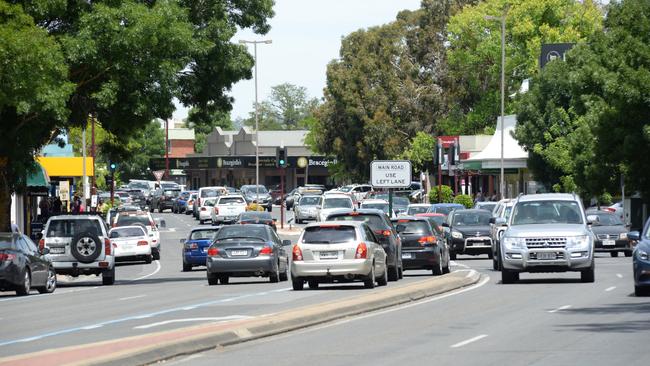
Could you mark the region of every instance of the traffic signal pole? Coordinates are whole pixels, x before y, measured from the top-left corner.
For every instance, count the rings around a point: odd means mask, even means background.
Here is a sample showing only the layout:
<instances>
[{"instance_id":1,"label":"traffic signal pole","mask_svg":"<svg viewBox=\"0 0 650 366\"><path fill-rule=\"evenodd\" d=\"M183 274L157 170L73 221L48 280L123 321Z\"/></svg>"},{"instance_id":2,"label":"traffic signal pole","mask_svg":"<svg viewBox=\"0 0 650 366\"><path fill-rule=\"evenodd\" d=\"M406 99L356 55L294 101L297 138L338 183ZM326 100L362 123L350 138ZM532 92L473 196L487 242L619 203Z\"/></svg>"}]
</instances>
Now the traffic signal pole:
<instances>
[{"instance_id":1,"label":"traffic signal pole","mask_svg":"<svg viewBox=\"0 0 650 366\"><path fill-rule=\"evenodd\" d=\"M280 228L283 229L284 228L283 223L284 225L284 189L285 171L286 173L285 168L281 168L281 180L280 187L281 195L280 210L281 215L280 217L281 221L280 224Z\"/></svg>"}]
</instances>

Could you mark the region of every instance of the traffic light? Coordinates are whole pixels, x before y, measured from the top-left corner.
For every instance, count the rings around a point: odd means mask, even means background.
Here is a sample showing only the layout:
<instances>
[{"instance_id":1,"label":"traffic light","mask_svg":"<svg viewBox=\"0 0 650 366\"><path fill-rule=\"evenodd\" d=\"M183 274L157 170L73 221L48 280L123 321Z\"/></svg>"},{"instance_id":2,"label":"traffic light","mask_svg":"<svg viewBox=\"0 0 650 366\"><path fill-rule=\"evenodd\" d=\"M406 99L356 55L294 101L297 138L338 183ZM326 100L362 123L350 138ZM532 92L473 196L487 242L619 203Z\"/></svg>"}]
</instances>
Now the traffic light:
<instances>
[{"instance_id":1,"label":"traffic light","mask_svg":"<svg viewBox=\"0 0 650 366\"><path fill-rule=\"evenodd\" d=\"M286 150L284 147L281 147L277 149L276 156L276 167L282 168L286 168L287 167L287 163Z\"/></svg>"},{"instance_id":2,"label":"traffic light","mask_svg":"<svg viewBox=\"0 0 650 366\"><path fill-rule=\"evenodd\" d=\"M109 171L112 173L114 173L117 167L117 164L113 162L110 162L109 165Z\"/></svg>"}]
</instances>

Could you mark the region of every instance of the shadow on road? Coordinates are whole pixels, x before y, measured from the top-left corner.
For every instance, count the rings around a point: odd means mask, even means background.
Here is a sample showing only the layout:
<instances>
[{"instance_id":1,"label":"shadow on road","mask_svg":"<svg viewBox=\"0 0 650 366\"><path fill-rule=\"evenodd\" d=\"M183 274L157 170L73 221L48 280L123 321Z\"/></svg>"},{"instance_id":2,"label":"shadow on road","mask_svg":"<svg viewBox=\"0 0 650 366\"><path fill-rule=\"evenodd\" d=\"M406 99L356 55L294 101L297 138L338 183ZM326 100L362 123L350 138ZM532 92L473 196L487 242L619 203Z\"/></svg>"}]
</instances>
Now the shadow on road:
<instances>
[{"instance_id":1,"label":"shadow on road","mask_svg":"<svg viewBox=\"0 0 650 366\"><path fill-rule=\"evenodd\" d=\"M646 331L650 328L650 320L634 320L624 321L617 320L610 322L597 322L559 325L558 327L563 330L589 332L630 333ZM650 303L645 302L643 303L632 303L612 304L596 307L574 308L564 310L558 314L573 315L579 314L582 315L602 315L603 320L612 319L611 315L632 314L636 314L645 315L650 313Z\"/></svg>"}]
</instances>

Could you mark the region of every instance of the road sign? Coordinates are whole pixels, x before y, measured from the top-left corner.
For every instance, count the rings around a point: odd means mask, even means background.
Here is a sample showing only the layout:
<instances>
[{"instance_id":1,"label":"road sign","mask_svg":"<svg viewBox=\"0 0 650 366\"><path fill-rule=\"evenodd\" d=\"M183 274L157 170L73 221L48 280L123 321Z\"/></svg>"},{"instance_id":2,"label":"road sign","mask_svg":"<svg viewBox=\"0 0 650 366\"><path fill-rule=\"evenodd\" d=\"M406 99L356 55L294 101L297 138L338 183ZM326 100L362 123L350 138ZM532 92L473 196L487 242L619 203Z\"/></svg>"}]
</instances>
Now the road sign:
<instances>
[{"instance_id":1,"label":"road sign","mask_svg":"<svg viewBox=\"0 0 650 366\"><path fill-rule=\"evenodd\" d=\"M152 172L157 181L160 181L162 178L165 172L164 170L157 170L159 171L154 171Z\"/></svg>"},{"instance_id":2,"label":"road sign","mask_svg":"<svg viewBox=\"0 0 650 366\"><path fill-rule=\"evenodd\" d=\"M406 188L410 186L411 182L411 162L406 160L395 160L391 161L385 160L378 160L371 162L371 186L378 188Z\"/></svg>"}]
</instances>

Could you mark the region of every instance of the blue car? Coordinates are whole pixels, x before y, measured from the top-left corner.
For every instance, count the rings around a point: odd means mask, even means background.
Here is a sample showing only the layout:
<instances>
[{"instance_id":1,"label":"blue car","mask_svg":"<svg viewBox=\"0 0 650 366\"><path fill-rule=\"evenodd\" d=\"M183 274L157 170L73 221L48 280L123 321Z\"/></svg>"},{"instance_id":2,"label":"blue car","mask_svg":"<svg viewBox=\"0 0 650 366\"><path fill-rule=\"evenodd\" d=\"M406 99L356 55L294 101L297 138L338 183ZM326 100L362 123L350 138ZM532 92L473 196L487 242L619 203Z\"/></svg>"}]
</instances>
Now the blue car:
<instances>
[{"instance_id":1,"label":"blue car","mask_svg":"<svg viewBox=\"0 0 650 366\"><path fill-rule=\"evenodd\" d=\"M632 231L628 233L628 239L638 241L633 253L633 269L635 289L635 295L638 296L650 295L650 220L648 220L645 225L642 235L637 231Z\"/></svg>"},{"instance_id":2,"label":"blue car","mask_svg":"<svg viewBox=\"0 0 650 366\"><path fill-rule=\"evenodd\" d=\"M182 191L174 200L172 208L172 212L175 213L184 213L187 209L187 202L189 199L191 194L196 192L192 191Z\"/></svg>"},{"instance_id":3,"label":"blue car","mask_svg":"<svg viewBox=\"0 0 650 366\"><path fill-rule=\"evenodd\" d=\"M182 250L182 268L183 272L191 271L194 266L206 266L207 255L207 251L220 227L210 226L199 227L192 228L189 234L188 238L180 240L183 245Z\"/></svg>"}]
</instances>

